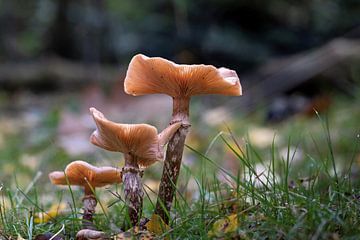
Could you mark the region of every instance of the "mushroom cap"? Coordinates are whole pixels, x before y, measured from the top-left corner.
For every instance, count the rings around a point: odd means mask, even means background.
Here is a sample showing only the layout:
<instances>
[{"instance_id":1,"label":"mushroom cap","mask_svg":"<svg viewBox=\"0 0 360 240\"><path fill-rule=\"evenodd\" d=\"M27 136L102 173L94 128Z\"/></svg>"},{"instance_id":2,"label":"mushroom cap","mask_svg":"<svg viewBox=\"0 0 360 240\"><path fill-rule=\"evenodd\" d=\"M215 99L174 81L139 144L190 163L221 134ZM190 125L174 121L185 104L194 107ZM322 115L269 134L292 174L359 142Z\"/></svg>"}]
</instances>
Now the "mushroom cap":
<instances>
[{"instance_id":1,"label":"mushroom cap","mask_svg":"<svg viewBox=\"0 0 360 240\"><path fill-rule=\"evenodd\" d=\"M56 185L67 185L88 186L89 184L93 187L102 187L109 184L120 183L122 180L122 174L120 170L116 168L110 167L96 167L84 161L78 160L79 161L74 161L67 165L64 171L55 171L50 173L49 177L52 183Z\"/></svg>"},{"instance_id":2,"label":"mushroom cap","mask_svg":"<svg viewBox=\"0 0 360 240\"><path fill-rule=\"evenodd\" d=\"M235 96L242 95L242 90L239 79L235 71L225 68L217 68L211 65L192 65L178 64L160 57L152 57L150 58L141 54L137 54L132 59L129 65L124 83L125 92L135 96L140 95L160 93L166 94L175 97L179 97L206 94L217 94Z\"/></svg>"},{"instance_id":3,"label":"mushroom cap","mask_svg":"<svg viewBox=\"0 0 360 240\"><path fill-rule=\"evenodd\" d=\"M180 127L180 123L171 125L159 135L156 128L147 124L122 124L113 122L105 118L105 117L101 112L94 108L90 108L90 111L96 124L97 128L92 134L90 138L91 143L107 150L116 152L129 153L136 159L138 164L142 167L146 167L157 161L164 159L163 148L175 131Z\"/></svg>"}]
</instances>

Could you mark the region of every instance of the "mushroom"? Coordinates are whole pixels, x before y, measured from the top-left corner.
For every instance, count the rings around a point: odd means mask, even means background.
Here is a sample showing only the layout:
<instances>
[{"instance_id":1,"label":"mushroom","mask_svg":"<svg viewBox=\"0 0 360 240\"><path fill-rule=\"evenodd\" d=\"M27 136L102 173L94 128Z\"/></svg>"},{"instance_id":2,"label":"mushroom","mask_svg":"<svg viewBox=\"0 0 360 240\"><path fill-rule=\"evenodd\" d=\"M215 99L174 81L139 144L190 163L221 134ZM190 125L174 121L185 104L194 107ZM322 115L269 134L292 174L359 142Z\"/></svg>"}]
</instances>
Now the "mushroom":
<instances>
[{"instance_id":1,"label":"mushroom","mask_svg":"<svg viewBox=\"0 0 360 240\"><path fill-rule=\"evenodd\" d=\"M84 188L83 207L84 211L83 216L83 229L93 229L92 219L93 221L93 215L95 212L95 208L97 204L97 201L94 195L95 188L117 183L120 183L122 174L120 170L116 168L110 167L96 167L86 162L78 160L79 161L74 161L67 165L64 171L54 171L49 174L50 181L55 185L72 185L81 186Z\"/></svg>"},{"instance_id":2,"label":"mushroom","mask_svg":"<svg viewBox=\"0 0 360 240\"><path fill-rule=\"evenodd\" d=\"M176 123L163 130L159 135L156 128L147 124L121 124L110 121L99 111L94 108L90 108L90 111L96 124L97 128L91 135L90 140L93 144L110 151L123 152L125 160L125 165L122 171L123 175L124 191L125 198L128 208L128 212L132 225L134 226L138 224L142 209L143 193L141 179L142 173L141 169L149 166L157 161L162 161L164 158L164 147L169 140L181 125L181 123Z\"/></svg>"},{"instance_id":3,"label":"mushroom","mask_svg":"<svg viewBox=\"0 0 360 240\"><path fill-rule=\"evenodd\" d=\"M109 239L111 238L104 233L104 232L88 229L81 229L76 235L76 239L79 240L100 240Z\"/></svg>"},{"instance_id":4,"label":"mushroom","mask_svg":"<svg viewBox=\"0 0 360 240\"><path fill-rule=\"evenodd\" d=\"M195 95L210 94L217 94L235 96L242 95L242 90L239 79L235 71L225 68L219 68L209 65L180 65L159 57L154 57L150 58L142 54L138 54L133 57L129 65L124 83L125 92L134 96L159 93L170 95L173 99L173 111L170 125L181 122L182 124L173 137L169 140L163 172L159 190L159 194L155 212L163 218L166 223L168 223L168 212L170 211L181 164L182 157L185 139L190 126L189 121L189 103L191 96Z\"/></svg>"}]
</instances>

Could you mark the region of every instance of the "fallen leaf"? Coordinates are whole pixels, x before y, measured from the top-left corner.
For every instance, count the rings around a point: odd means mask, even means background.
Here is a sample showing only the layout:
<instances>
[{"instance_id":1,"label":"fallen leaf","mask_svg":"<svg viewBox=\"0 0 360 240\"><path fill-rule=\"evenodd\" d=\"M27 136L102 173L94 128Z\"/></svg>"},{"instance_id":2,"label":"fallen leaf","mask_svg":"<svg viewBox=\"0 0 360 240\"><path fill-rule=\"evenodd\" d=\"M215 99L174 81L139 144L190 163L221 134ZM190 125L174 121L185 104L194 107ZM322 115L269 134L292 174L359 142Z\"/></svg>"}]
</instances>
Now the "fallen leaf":
<instances>
[{"instance_id":1,"label":"fallen leaf","mask_svg":"<svg viewBox=\"0 0 360 240\"><path fill-rule=\"evenodd\" d=\"M155 214L153 214L149 222L147 222L145 226L146 226L147 230L153 233L157 236L159 236L170 230L170 228L163 220L159 215ZM165 239L167 239L166 237Z\"/></svg>"},{"instance_id":2,"label":"fallen leaf","mask_svg":"<svg viewBox=\"0 0 360 240\"><path fill-rule=\"evenodd\" d=\"M120 233L113 237L114 240L131 240L135 239L146 240L151 240L155 239L156 236L149 231L140 230L139 227L134 227L136 228L132 228L125 232Z\"/></svg>"},{"instance_id":3,"label":"fallen leaf","mask_svg":"<svg viewBox=\"0 0 360 240\"><path fill-rule=\"evenodd\" d=\"M218 220L214 223L212 228L208 233L208 237L222 237L229 234L233 233L237 230L238 226L238 218L237 214L232 214L224 218Z\"/></svg>"},{"instance_id":4,"label":"fallen leaf","mask_svg":"<svg viewBox=\"0 0 360 240\"><path fill-rule=\"evenodd\" d=\"M66 204L62 203L58 204L53 204L47 212L42 212L35 214L34 221L35 224L45 223L49 221L53 218L54 218L60 214L63 213L66 208Z\"/></svg>"}]
</instances>

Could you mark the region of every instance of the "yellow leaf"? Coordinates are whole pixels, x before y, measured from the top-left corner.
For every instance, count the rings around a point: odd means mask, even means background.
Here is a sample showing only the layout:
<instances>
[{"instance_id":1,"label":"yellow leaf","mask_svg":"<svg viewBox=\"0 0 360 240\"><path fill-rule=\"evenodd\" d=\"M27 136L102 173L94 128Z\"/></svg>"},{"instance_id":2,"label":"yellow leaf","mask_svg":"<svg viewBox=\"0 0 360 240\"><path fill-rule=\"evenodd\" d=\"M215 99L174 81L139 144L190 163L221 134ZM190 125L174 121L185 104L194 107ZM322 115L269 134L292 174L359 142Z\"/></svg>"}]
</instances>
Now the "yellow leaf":
<instances>
[{"instance_id":1,"label":"yellow leaf","mask_svg":"<svg viewBox=\"0 0 360 240\"><path fill-rule=\"evenodd\" d=\"M115 240L131 240L135 239L144 240L150 240L155 239L155 235L154 235L148 231L142 230L141 231L137 225L135 228L132 228L125 232L120 233L113 237L112 239Z\"/></svg>"},{"instance_id":2,"label":"yellow leaf","mask_svg":"<svg viewBox=\"0 0 360 240\"><path fill-rule=\"evenodd\" d=\"M42 212L35 214L34 221L35 224L45 223L49 221L53 218L54 218L63 212L66 208L66 204L62 203L58 204L53 204L47 212Z\"/></svg>"},{"instance_id":3,"label":"yellow leaf","mask_svg":"<svg viewBox=\"0 0 360 240\"><path fill-rule=\"evenodd\" d=\"M159 215L155 214L153 214L149 222L147 222L145 226L146 226L147 230L159 236L170 230L170 228L162 219Z\"/></svg>"},{"instance_id":4,"label":"yellow leaf","mask_svg":"<svg viewBox=\"0 0 360 240\"><path fill-rule=\"evenodd\" d=\"M221 237L227 234L228 234L232 233L236 231L238 227L238 218L237 214L233 214L224 218L217 220L213 225L212 229L208 232L208 236L211 237Z\"/></svg>"}]
</instances>

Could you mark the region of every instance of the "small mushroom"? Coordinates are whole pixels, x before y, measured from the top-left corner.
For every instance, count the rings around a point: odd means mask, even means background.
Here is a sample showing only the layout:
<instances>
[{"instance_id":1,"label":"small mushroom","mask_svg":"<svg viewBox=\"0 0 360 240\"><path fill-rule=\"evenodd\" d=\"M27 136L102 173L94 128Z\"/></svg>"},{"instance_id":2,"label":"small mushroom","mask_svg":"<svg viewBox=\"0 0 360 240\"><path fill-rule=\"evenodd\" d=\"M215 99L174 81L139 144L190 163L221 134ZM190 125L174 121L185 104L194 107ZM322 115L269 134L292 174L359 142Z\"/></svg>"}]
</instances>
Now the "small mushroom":
<instances>
[{"instance_id":1,"label":"small mushroom","mask_svg":"<svg viewBox=\"0 0 360 240\"><path fill-rule=\"evenodd\" d=\"M76 235L76 239L79 240L102 240L109 239L111 238L104 233L104 232L88 229L81 229Z\"/></svg>"},{"instance_id":2,"label":"small mushroom","mask_svg":"<svg viewBox=\"0 0 360 240\"><path fill-rule=\"evenodd\" d=\"M160 184L158 201L156 205L156 213L162 217L167 224L169 214L165 213L170 211L181 164L183 150L185 140L189 126L189 103L191 96L206 94L217 94L235 96L242 95L242 90L239 79L235 71L225 68L219 68L209 65L180 65L159 57L154 57L150 58L141 54L139 54L133 57L129 65L124 83L125 92L134 96L159 93L170 95L173 99L173 111L170 125L178 122L182 122L181 126L170 140L168 145L161 182Z\"/></svg>"},{"instance_id":3,"label":"small mushroom","mask_svg":"<svg viewBox=\"0 0 360 240\"><path fill-rule=\"evenodd\" d=\"M82 186L84 189L83 207L84 211L83 216L83 228L88 229L93 229L92 219L93 221L93 215L95 212L95 208L97 204L97 201L94 195L95 188L122 182L121 181L122 172L119 169L111 167L96 167L86 162L78 160L79 161L74 161L67 165L64 171L55 171L50 173L49 177L51 181L54 185L71 185Z\"/></svg>"},{"instance_id":4,"label":"small mushroom","mask_svg":"<svg viewBox=\"0 0 360 240\"><path fill-rule=\"evenodd\" d=\"M142 188L141 177L142 173L140 168L145 168L158 161L162 161L164 158L164 147L168 141L181 125L181 123L174 124L164 130L159 135L156 128L147 124L121 124L110 121L100 112L94 108L89 108L98 129L93 132L90 138L91 143L107 150L120 152L124 153L125 163L122 176L124 185L125 200L128 206L128 211L131 223L137 226L142 210L143 191Z\"/></svg>"}]
</instances>

